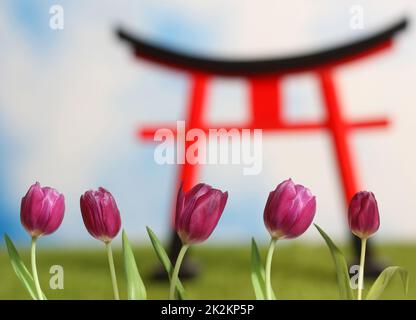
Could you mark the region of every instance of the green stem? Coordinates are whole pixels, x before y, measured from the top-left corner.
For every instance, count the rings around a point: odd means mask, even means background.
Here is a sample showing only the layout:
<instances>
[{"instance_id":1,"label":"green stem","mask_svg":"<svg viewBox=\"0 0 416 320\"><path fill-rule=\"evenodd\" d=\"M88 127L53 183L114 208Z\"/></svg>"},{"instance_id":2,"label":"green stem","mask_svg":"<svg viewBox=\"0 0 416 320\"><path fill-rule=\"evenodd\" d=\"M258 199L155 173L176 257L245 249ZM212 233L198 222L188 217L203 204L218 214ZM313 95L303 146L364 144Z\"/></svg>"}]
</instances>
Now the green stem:
<instances>
[{"instance_id":1,"label":"green stem","mask_svg":"<svg viewBox=\"0 0 416 320\"><path fill-rule=\"evenodd\" d=\"M32 237L31 246L31 257L32 275L34 280L38 298L40 300L44 300L43 298L43 294L40 285L37 271L36 262L36 245L37 237Z\"/></svg>"},{"instance_id":2,"label":"green stem","mask_svg":"<svg viewBox=\"0 0 416 320\"><path fill-rule=\"evenodd\" d=\"M276 245L277 239L272 238L270 242L266 260L266 271L265 269L266 275L266 299L268 300L272 300L272 295L271 276L271 271L272 261L274 250Z\"/></svg>"},{"instance_id":3,"label":"green stem","mask_svg":"<svg viewBox=\"0 0 416 320\"><path fill-rule=\"evenodd\" d=\"M119 300L119 294L116 276L115 270L111 244L110 240L109 242L105 242L108 259L110 269L112 284L113 289L114 297L115 300Z\"/></svg>"},{"instance_id":4,"label":"green stem","mask_svg":"<svg viewBox=\"0 0 416 320\"><path fill-rule=\"evenodd\" d=\"M367 239L361 239L361 247L360 264L359 271L358 290L358 300L362 300L362 294L364 278L364 267L365 263L366 245Z\"/></svg>"},{"instance_id":5,"label":"green stem","mask_svg":"<svg viewBox=\"0 0 416 320\"><path fill-rule=\"evenodd\" d=\"M178 280L180 267L181 265L186 252L189 247L189 245L188 244L184 244L181 249L176 260L175 266L172 275L170 286L170 290L169 299L174 301L175 297L176 284Z\"/></svg>"}]
</instances>

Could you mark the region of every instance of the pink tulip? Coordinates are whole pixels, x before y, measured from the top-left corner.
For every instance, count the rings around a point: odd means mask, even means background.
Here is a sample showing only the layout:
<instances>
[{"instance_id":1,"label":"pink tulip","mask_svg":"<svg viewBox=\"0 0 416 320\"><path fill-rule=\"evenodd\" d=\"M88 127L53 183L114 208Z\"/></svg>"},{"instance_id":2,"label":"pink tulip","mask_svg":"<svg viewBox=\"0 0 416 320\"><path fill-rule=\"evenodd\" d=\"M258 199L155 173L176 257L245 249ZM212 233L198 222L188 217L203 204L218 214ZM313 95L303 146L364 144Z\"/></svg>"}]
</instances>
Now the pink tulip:
<instances>
[{"instance_id":1,"label":"pink tulip","mask_svg":"<svg viewBox=\"0 0 416 320\"><path fill-rule=\"evenodd\" d=\"M41 187L38 181L29 188L29 189L26 195L22 198L21 205L21 212L20 216L22 224L31 236L35 238L44 235L50 234L57 230L61 224L64 216L65 207L64 196L55 189L48 187Z\"/></svg>"},{"instance_id":2,"label":"pink tulip","mask_svg":"<svg viewBox=\"0 0 416 320\"><path fill-rule=\"evenodd\" d=\"M380 220L377 202L373 193L365 191L361 191L354 195L350 203L348 214L349 226L351 230L354 234L362 239L368 238L378 230L380 224Z\"/></svg>"},{"instance_id":3,"label":"pink tulip","mask_svg":"<svg viewBox=\"0 0 416 320\"><path fill-rule=\"evenodd\" d=\"M121 225L121 220L119 211L116 204L115 200L109 191L101 187L97 190L91 190L87 191L81 196L80 201L81 212L85 226L90 234L97 239L107 243L111 241L119 232Z\"/></svg>"},{"instance_id":4,"label":"pink tulip","mask_svg":"<svg viewBox=\"0 0 416 320\"><path fill-rule=\"evenodd\" d=\"M279 184L274 191L270 192L264 211L264 222L273 239L296 238L305 232L312 223L316 210L316 199L306 187L299 185L295 185L293 181L290 179Z\"/></svg>"},{"instance_id":5,"label":"pink tulip","mask_svg":"<svg viewBox=\"0 0 416 320\"><path fill-rule=\"evenodd\" d=\"M192 244L205 241L211 234L215 228L222 214L226 204L228 196L228 192L223 192L208 185L202 183L195 186L186 193L180 188L177 199L175 222L175 227L177 232L183 243L188 244Z\"/></svg>"}]
</instances>

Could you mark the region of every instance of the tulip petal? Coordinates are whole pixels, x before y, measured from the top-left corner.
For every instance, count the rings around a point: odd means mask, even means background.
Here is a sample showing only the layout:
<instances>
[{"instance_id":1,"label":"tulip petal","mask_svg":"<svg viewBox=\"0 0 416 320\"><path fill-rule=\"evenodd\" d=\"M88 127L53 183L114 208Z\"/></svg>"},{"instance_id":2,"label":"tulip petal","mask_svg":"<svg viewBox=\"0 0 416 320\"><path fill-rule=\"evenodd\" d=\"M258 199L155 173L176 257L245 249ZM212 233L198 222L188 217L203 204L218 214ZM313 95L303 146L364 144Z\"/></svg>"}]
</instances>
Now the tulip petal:
<instances>
[{"instance_id":1,"label":"tulip petal","mask_svg":"<svg viewBox=\"0 0 416 320\"><path fill-rule=\"evenodd\" d=\"M182 187L179 189L177 199L175 218L175 228L183 243L196 243L206 240L212 232L217 224L226 204L228 193L222 193L219 189L214 189L210 186L206 184L201 183L196 185L187 192L183 192Z\"/></svg>"},{"instance_id":2,"label":"tulip petal","mask_svg":"<svg viewBox=\"0 0 416 320\"><path fill-rule=\"evenodd\" d=\"M197 199L208 192L213 189L211 186L203 183L200 183L196 185L186 193L185 198L185 205L187 206L188 204L196 199Z\"/></svg>"},{"instance_id":3,"label":"tulip petal","mask_svg":"<svg viewBox=\"0 0 416 320\"><path fill-rule=\"evenodd\" d=\"M47 235L52 233L57 229L58 229L62 222L63 221L65 208L64 197L63 195L59 195L58 199L56 199L52 207L49 221L47 223L44 230L44 234Z\"/></svg>"},{"instance_id":4,"label":"tulip petal","mask_svg":"<svg viewBox=\"0 0 416 320\"><path fill-rule=\"evenodd\" d=\"M211 234L215 228L221 216L228 197L228 193L223 194L220 190L213 189L199 197L189 221L188 230L188 239L192 242L200 242L206 240Z\"/></svg>"},{"instance_id":5,"label":"tulip petal","mask_svg":"<svg viewBox=\"0 0 416 320\"><path fill-rule=\"evenodd\" d=\"M303 207L301 214L298 217L296 221L287 233L288 234L287 238L293 238L297 237L301 235L308 229L312 222L314 218L316 210L316 200L314 196L313 198L309 200L307 204Z\"/></svg>"},{"instance_id":6,"label":"tulip petal","mask_svg":"<svg viewBox=\"0 0 416 320\"><path fill-rule=\"evenodd\" d=\"M297 185L290 179L288 179L279 184L274 191L270 192L264 211L264 220L266 227L273 238L291 238L296 237L303 233L311 225L316 209L316 205L315 198L309 190L301 185Z\"/></svg>"},{"instance_id":7,"label":"tulip petal","mask_svg":"<svg viewBox=\"0 0 416 320\"><path fill-rule=\"evenodd\" d=\"M185 201L185 196L183 190L183 186L181 185L178 191L177 198L175 215L175 219L174 223L176 230L180 229L180 225L179 224L181 221L181 215L182 215L184 211Z\"/></svg>"},{"instance_id":8,"label":"tulip petal","mask_svg":"<svg viewBox=\"0 0 416 320\"><path fill-rule=\"evenodd\" d=\"M177 214L179 219L178 218L178 223L177 230L182 231L187 230L190 223L190 220L197 202L200 198L209 192L212 188L211 186L204 184L200 183L195 186L184 195L184 203L183 210Z\"/></svg>"},{"instance_id":9,"label":"tulip petal","mask_svg":"<svg viewBox=\"0 0 416 320\"><path fill-rule=\"evenodd\" d=\"M107 242L116 237L121 227L121 217L114 198L109 191L101 187L97 191L89 190L82 195L80 199L80 206L83 220L88 232L94 237L102 241Z\"/></svg>"},{"instance_id":10,"label":"tulip petal","mask_svg":"<svg viewBox=\"0 0 416 320\"><path fill-rule=\"evenodd\" d=\"M274 191L269 194L269 198L266 204L265 213L266 218L265 222L268 229L270 233L275 233L276 231L283 232L291 227L296 220L297 216L292 213L298 211L293 207L294 203L293 201L296 197L296 189L295 185L291 179L288 179L279 184Z\"/></svg>"},{"instance_id":11,"label":"tulip petal","mask_svg":"<svg viewBox=\"0 0 416 320\"><path fill-rule=\"evenodd\" d=\"M36 184L31 186L31 187L26 195L22 200L22 204L21 215L22 224L23 224L29 233L38 229L37 222L41 213L42 209L42 205L43 193L42 189L39 183L37 181Z\"/></svg>"},{"instance_id":12,"label":"tulip petal","mask_svg":"<svg viewBox=\"0 0 416 320\"><path fill-rule=\"evenodd\" d=\"M373 193L365 191L361 191L354 195L350 203L348 212L348 216L349 226L352 232L357 236L363 239L367 238L376 232L379 228L380 220L377 202L375 197Z\"/></svg>"},{"instance_id":13,"label":"tulip petal","mask_svg":"<svg viewBox=\"0 0 416 320\"><path fill-rule=\"evenodd\" d=\"M121 225L121 221L119 211L115 202L114 198L107 193L106 193L103 198L101 202L101 206L103 215L103 225L105 232L106 236L110 238L114 238L118 233L120 229Z\"/></svg>"},{"instance_id":14,"label":"tulip petal","mask_svg":"<svg viewBox=\"0 0 416 320\"><path fill-rule=\"evenodd\" d=\"M38 237L39 236L52 233L58 228L62 221L64 213L64 200L62 195L55 189L48 187L43 187L37 182L32 185L26 195L22 198L21 205L21 223L30 234L32 236Z\"/></svg>"}]
</instances>

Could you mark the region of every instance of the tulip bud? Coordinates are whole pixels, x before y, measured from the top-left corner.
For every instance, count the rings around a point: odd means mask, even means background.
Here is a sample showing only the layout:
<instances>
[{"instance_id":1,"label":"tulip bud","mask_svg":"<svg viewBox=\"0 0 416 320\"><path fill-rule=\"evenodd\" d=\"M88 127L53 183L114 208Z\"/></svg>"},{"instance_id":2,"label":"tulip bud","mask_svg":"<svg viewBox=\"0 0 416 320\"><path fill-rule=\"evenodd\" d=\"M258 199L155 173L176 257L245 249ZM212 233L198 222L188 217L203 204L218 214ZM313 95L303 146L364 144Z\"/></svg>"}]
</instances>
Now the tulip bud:
<instances>
[{"instance_id":1,"label":"tulip bud","mask_svg":"<svg viewBox=\"0 0 416 320\"><path fill-rule=\"evenodd\" d=\"M186 193L180 188L177 199L175 221L175 228L183 243L192 244L205 241L211 234L215 228L222 214L226 204L228 196L228 192L223 192L208 185L202 183L195 186Z\"/></svg>"},{"instance_id":2,"label":"tulip bud","mask_svg":"<svg viewBox=\"0 0 416 320\"><path fill-rule=\"evenodd\" d=\"M21 212L20 214L21 222L24 227L32 237L37 237L50 234L57 230L61 224L64 216L65 207L64 196L55 189L48 187L41 187L38 181L29 188L29 189L26 195L22 198L21 205Z\"/></svg>"},{"instance_id":3,"label":"tulip bud","mask_svg":"<svg viewBox=\"0 0 416 320\"><path fill-rule=\"evenodd\" d=\"M121 225L121 220L119 211L116 204L115 200L109 191L101 187L97 190L90 190L85 192L80 199L80 206L83 220L86 228L92 236L104 242L110 242L119 232Z\"/></svg>"},{"instance_id":4,"label":"tulip bud","mask_svg":"<svg viewBox=\"0 0 416 320\"><path fill-rule=\"evenodd\" d=\"M348 214L349 225L351 232L362 239L365 239L369 237L377 231L379 227L380 220L377 202L373 193L364 191L355 194L350 203Z\"/></svg>"},{"instance_id":5,"label":"tulip bud","mask_svg":"<svg viewBox=\"0 0 416 320\"><path fill-rule=\"evenodd\" d=\"M295 185L291 179L289 179L279 184L274 191L270 192L264 211L264 222L270 234L274 239L295 238L304 233L308 228L312 222L316 211L316 199L306 187L299 185Z\"/></svg>"}]
</instances>

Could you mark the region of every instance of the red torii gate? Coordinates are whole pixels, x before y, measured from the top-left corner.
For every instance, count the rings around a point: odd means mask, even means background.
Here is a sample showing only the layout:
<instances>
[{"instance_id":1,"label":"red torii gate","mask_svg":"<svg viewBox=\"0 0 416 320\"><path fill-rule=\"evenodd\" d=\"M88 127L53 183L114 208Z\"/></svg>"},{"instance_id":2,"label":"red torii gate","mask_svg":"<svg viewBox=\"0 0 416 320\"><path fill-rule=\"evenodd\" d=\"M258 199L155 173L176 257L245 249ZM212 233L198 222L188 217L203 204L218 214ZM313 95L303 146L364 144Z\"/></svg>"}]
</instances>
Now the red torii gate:
<instances>
[{"instance_id":1,"label":"red torii gate","mask_svg":"<svg viewBox=\"0 0 416 320\"><path fill-rule=\"evenodd\" d=\"M206 123L204 118L206 91L207 86L212 77L221 76L246 78L250 90L251 116L247 124L231 124L221 127L226 129L237 128L262 129L267 132L290 131L303 131L328 130L332 138L336 156L346 204L359 189L359 184L348 137L351 130L375 127L384 127L388 125L388 119L384 118L353 121L345 118L338 98L336 83L333 72L336 68L379 53L392 47L394 36L407 27L407 19L402 19L391 26L369 37L344 45L300 56L259 60L222 60L199 57L153 45L120 29L118 33L119 37L129 43L138 57L166 67L189 73L191 78L191 88L186 116L187 129L196 128L204 130L220 128ZM298 73L312 73L318 76L326 111L326 119L321 122L307 122L289 123L283 120L280 87L282 77ZM198 166L189 164L180 165L177 181L177 188L181 182L185 190L189 189L196 183ZM169 124L152 126L138 129L137 135L145 139L153 139L154 135L158 128L170 128L174 133L177 128Z\"/></svg>"}]
</instances>

